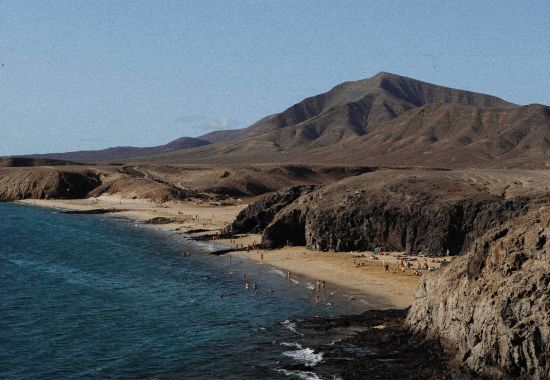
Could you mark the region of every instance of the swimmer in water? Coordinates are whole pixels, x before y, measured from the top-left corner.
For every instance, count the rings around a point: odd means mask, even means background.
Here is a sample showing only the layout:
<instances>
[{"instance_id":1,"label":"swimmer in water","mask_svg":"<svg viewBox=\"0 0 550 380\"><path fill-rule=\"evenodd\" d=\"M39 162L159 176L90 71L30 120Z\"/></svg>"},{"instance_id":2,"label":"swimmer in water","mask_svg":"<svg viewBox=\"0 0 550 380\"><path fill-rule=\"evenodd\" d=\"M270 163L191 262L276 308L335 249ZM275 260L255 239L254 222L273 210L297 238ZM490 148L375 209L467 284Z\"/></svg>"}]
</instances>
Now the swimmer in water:
<instances>
[{"instance_id":1,"label":"swimmer in water","mask_svg":"<svg viewBox=\"0 0 550 380\"><path fill-rule=\"evenodd\" d=\"M245 282L245 290L249 290L249 283L247 282Z\"/></svg>"}]
</instances>

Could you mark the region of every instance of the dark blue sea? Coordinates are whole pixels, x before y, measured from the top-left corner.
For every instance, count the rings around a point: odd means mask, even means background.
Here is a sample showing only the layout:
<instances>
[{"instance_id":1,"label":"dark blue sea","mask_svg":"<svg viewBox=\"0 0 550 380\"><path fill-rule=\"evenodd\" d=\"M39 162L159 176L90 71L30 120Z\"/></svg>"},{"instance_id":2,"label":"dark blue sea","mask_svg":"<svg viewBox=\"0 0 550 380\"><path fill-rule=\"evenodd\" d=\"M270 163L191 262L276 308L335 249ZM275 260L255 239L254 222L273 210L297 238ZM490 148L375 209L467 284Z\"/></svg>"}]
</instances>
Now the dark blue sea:
<instances>
[{"instance_id":1,"label":"dark blue sea","mask_svg":"<svg viewBox=\"0 0 550 380\"><path fill-rule=\"evenodd\" d=\"M293 319L309 316L337 315L350 312L346 305L334 299L316 305L311 284L285 280L284 274L271 267L252 263L243 258L216 257L208 253L210 246L187 239L185 235L168 233L111 216L65 214L56 210L6 203L0 205L0 378L15 379L179 378L186 379L259 379L317 378L314 365L322 360L322 353L309 349L303 341L303 335L294 328ZM257 281L258 292L244 290L244 273L249 281ZM294 365L306 366L306 370L287 370ZM181 251L191 251L191 257L181 257Z\"/></svg>"}]
</instances>

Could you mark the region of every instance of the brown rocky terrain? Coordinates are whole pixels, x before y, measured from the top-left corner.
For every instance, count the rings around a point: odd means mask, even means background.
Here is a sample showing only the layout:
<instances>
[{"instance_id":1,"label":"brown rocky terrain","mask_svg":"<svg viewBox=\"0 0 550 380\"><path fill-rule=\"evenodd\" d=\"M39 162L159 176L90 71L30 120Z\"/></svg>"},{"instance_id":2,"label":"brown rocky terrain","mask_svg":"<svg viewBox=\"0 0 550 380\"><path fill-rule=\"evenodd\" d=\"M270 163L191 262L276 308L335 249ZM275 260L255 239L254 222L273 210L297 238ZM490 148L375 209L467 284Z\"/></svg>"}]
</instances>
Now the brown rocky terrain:
<instances>
[{"instance_id":1,"label":"brown rocky terrain","mask_svg":"<svg viewBox=\"0 0 550 380\"><path fill-rule=\"evenodd\" d=\"M1 200L13 200L27 198L60 197L80 198L113 195L128 199L148 199L157 202L195 198L229 198L252 197L279 190L289 185L316 185L328 183L373 170L368 167L312 166L289 165L285 166L265 165L230 166L190 165L183 166L151 165L112 165L84 166L68 166L63 170L51 167L28 167L24 168L0 167L0 192L5 195ZM96 179L85 193L77 182L74 186L65 186L71 191L63 193L57 190L44 193L40 191L41 187L56 189L49 181L56 175L63 177L65 172L92 173ZM67 177L67 181L72 180L78 182L80 177Z\"/></svg>"},{"instance_id":2,"label":"brown rocky terrain","mask_svg":"<svg viewBox=\"0 0 550 380\"><path fill-rule=\"evenodd\" d=\"M454 255L467 251L472 243L489 229L507 220L524 214L534 207L550 203L550 177L546 171L507 171L489 170L467 171L379 170L375 172L347 178L312 191L291 201L288 189L250 206L241 213L232 227L239 232L256 231L269 222L263 231L262 242L268 247L279 247L289 243L296 245L304 245L316 250L350 251L355 250L371 250L377 245L386 250L403 251L439 256L448 252ZM278 211L269 208L270 201L279 204Z\"/></svg>"},{"instance_id":3,"label":"brown rocky terrain","mask_svg":"<svg viewBox=\"0 0 550 380\"><path fill-rule=\"evenodd\" d=\"M99 183L99 179L97 175L94 171L78 171L58 170L41 168L32 170L16 170L5 176L0 179L0 201L10 201L29 198L40 199L47 199L56 198L60 199L73 198L81 198L86 197L89 191L96 187Z\"/></svg>"},{"instance_id":4,"label":"brown rocky terrain","mask_svg":"<svg viewBox=\"0 0 550 380\"><path fill-rule=\"evenodd\" d=\"M273 220L278 212L293 202L299 197L303 195L311 192L318 187L314 185L294 185L270 194L258 201L254 203L239 213L231 226L231 232L236 233L261 233Z\"/></svg>"},{"instance_id":5,"label":"brown rocky terrain","mask_svg":"<svg viewBox=\"0 0 550 380\"><path fill-rule=\"evenodd\" d=\"M426 277L417 292L416 299L408 313L407 324L412 331L429 338L438 339L451 349L456 351L455 360L460 364L473 369L478 374L498 378L520 377L535 379L550 379L550 238L550 209L546 205L496 227L490 230L477 240L466 255L455 260L439 272Z\"/></svg>"},{"instance_id":6,"label":"brown rocky terrain","mask_svg":"<svg viewBox=\"0 0 550 380\"><path fill-rule=\"evenodd\" d=\"M373 133L325 149L309 152L309 159L322 163L327 156L334 162L390 166L434 166L448 168L548 168L550 164L550 107L538 105L498 108L485 108L444 104L429 104L401 115Z\"/></svg>"}]
</instances>

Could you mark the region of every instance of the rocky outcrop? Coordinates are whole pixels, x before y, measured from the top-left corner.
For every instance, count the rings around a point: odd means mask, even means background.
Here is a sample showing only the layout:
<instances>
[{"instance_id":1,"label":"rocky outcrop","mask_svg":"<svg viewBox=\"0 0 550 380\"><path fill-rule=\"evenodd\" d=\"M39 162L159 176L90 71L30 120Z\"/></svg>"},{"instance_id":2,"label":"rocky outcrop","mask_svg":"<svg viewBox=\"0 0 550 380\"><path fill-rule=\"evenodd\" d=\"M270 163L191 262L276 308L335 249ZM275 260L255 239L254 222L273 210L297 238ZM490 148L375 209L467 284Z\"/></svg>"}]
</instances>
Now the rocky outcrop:
<instances>
[{"instance_id":1,"label":"rocky outcrop","mask_svg":"<svg viewBox=\"0 0 550 380\"><path fill-rule=\"evenodd\" d=\"M77 172L49 169L40 169L26 170L20 169L0 178L0 201L11 201L29 198L38 199L60 198L58 199L82 198L99 184L98 176L94 173L89 171Z\"/></svg>"},{"instance_id":2,"label":"rocky outcrop","mask_svg":"<svg viewBox=\"0 0 550 380\"><path fill-rule=\"evenodd\" d=\"M550 209L543 207L492 229L475 242L468 254L455 260L439 271L425 277L419 289L406 321L407 326L415 333L431 338L436 338L457 352L455 359L458 363L470 368L478 374L498 378L517 377L539 379L550 379Z\"/></svg>"},{"instance_id":3,"label":"rocky outcrop","mask_svg":"<svg viewBox=\"0 0 550 380\"><path fill-rule=\"evenodd\" d=\"M103 195L116 195L123 198L132 199L144 199L151 200L155 202L163 202L175 200L182 200L197 196L196 192L189 190L180 188L168 183L163 183L150 178L143 178L131 177L125 174L115 174L103 179L102 184L89 193L90 196L97 197Z\"/></svg>"},{"instance_id":4,"label":"rocky outcrop","mask_svg":"<svg viewBox=\"0 0 550 380\"><path fill-rule=\"evenodd\" d=\"M413 173L409 172L389 171L372 173L346 179L302 196L279 212L263 232L263 244L269 247L280 247L288 242L297 245L305 245L312 249L344 251L359 250L372 250L375 245L388 250L422 253L435 256L448 252L456 255L466 251L475 239L482 235L489 229L507 220L524 214L537 205L550 203L550 192L525 191L509 196L481 181L466 182L464 173L440 172Z\"/></svg>"},{"instance_id":5,"label":"rocky outcrop","mask_svg":"<svg viewBox=\"0 0 550 380\"><path fill-rule=\"evenodd\" d=\"M235 233L261 233L268 224L271 223L276 214L285 207L289 205L299 197L303 195L311 192L318 187L314 185L295 185L283 189L277 192L271 193L260 200L252 204L240 212L230 227L230 230Z\"/></svg>"}]
</instances>

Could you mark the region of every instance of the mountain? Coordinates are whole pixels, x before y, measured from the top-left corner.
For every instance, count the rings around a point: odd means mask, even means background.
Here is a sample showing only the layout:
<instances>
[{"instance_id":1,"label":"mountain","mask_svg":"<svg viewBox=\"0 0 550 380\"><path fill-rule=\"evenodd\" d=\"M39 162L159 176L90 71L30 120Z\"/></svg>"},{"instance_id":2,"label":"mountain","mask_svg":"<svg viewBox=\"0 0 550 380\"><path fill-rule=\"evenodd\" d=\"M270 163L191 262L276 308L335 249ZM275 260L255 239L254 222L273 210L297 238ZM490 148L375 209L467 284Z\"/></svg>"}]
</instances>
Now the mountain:
<instances>
[{"instance_id":1,"label":"mountain","mask_svg":"<svg viewBox=\"0 0 550 380\"><path fill-rule=\"evenodd\" d=\"M207 141L211 143L215 143L236 140L244 136L246 129L238 129L236 130L226 130L214 131L198 137L199 139Z\"/></svg>"},{"instance_id":2,"label":"mountain","mask_svg":"<svg viewBox=\"0 0 550 380\"><path fill-rule=\"evenodd\" d=\"M73 161L80 162L122 161L129 159L149 156L188 149L210 144L209 141L198 138L182 137L163 145L151 147L114 147L101 150L79 151L60 153L43 154L29 155L24 157Z\"/></svg>"},{"instance_id":3,"label":"mountain","mask_svg":"<svg viewBox=\"0 0 550 380\"><path fill-rule=\"evenodd\" d=\"M435 166L449 168L550 168L550 107L536 104L523 106L500 108L490 108L445 104L431 104L410 111L385 124L384 127L362 137L327 148L309 152L308 159L315 162L334 161L342 163L366 164L384 166Z\"/></svg>"},{"instance_id":4,"label":"mountain","mask_svg":"<svg viewBox=\"0 0 550 380\"><path fill-rule=\"evenodd\" d=\"M23 167L46 166L60 166L75 165L78 163L68 161L64 161L52 159L33 158L23 157L0 157L0 167Z\"/></svg>"},{"instance_id":5,"label":"mountain","mask_svg":"<svg viewBox=\"0 0 550 380\"><path fill-rule=\"evenodd\" d=\"M546 167L546 155L550 139L550 114L547 107L542 105L519 106L490 95L449 88L389 73L380 73L372 78L340 84L326 93L305 99L280 113L265 117L247 128L231 132L240 136L232 140L221 140L213 144L181 152L177 152L150 158L156 161L179 163L199 162L206 163L226 162L241 163L256 162L335 163L381 166L436 166L452 168L473 167Z\"/></svg>"},{"instance_id":6,"label":"mountain","mask_svg":"<svg viewBox=\"0 0 550 380\"><path fill-rule=\"evenodd\" d=\"M445 87L393 74L382 72L370 78L343 83L322 94L307 98L279 113L268 116L243 129L216 131L195 138L182 138L163 146L148 148L117 147L104 150L33 156L83 162L104 161L127 161L178 164L192 163L225 164L270 163L316 163L376 166L408 166L454 168L507 168L511 167L538 168L550 168L550 107L536 104L520 106L490 95Z\"/></svg>"}]
</instances>

